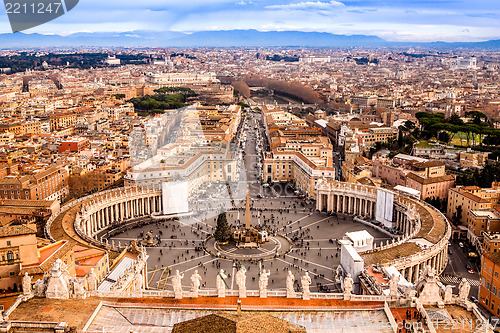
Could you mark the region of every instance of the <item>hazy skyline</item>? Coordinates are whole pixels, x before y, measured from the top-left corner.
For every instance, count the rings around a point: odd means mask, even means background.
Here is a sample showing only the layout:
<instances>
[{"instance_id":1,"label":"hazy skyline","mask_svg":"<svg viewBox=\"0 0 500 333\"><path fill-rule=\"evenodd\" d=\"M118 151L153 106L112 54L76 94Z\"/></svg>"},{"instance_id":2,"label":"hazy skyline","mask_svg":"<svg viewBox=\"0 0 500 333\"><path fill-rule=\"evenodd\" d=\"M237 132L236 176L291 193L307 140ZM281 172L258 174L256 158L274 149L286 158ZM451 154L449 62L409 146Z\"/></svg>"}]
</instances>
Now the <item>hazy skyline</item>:
<instances>
[{"instance_id":1,"label":"hazy skyline","mask_svg":"<svg viewBox=\"0 0 500 333\"><path fill-rule=\"evenodd\" d=\"M500 38L500 3L495 1L477 0L472 3L465 0L389 0L385 1L365 0L317 1L241 0L204 0L174 1L146 0L142 1L118 0L99 1L93 0L82 0L72 11L53 21L26 31L26 33L59 34L69 34L77 32L119 32L139 30L172 31L190 32L212 30L253 29L265 31L317 31L348 35L353 34L375 35L390 41L476 41ZM0 14L0 32L7 33L11 31L4 8Z\"/></svg>"}]
</instances>

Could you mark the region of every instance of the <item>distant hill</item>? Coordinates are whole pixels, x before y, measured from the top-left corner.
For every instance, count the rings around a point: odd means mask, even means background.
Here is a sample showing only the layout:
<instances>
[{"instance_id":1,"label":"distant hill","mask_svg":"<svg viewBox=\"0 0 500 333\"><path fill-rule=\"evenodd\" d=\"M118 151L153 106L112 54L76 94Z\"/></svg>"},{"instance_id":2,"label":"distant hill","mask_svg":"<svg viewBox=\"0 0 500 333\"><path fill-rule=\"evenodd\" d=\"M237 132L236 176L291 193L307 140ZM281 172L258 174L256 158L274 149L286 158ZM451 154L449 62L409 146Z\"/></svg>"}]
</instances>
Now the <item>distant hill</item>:
<instances>
[{"instance_id":1,"label":"distant hill","mask_svg":"<svg viewBox=\"0 0 500 333\"><path fill-rule=\"evenodd\" d=\"M0 34L0 48L5 49L13 48L46 47L232 47L254 46L271 47L284 47L288 46L307 47L394 47L408 47L415 46L437 48L467 48L500 49L500 40L495 40L480 42L447 43L443 42L426 43L412 42L390 42L376 36L364 35L342 35L320 32L282 31L273 31L265 32L254 30L227 30L223 31L209 31L197 32L190 34L179 32L166 31L162 32L144 31L135 31L116 33L111 32L97 33L76 33L65 36L17 33Z\"/></svg>"},{"instance_id":2,"label":"distant hill","mask_svg":"<svg viewBox=\"0 0 500 333\"><path fill-rule=\"evenodd\" d=\"M365 46L369 47L386 45L386 41L376 36L356 35L338 35L329 33L315 32L285 31L279 31L262 32L255 30L229 30L227 31L210 31L198 32L170 40L169 43L175 46L219 46L223 47L238 46L298 46L321 47L336 47Z\"/></svg>"}]
</instances>

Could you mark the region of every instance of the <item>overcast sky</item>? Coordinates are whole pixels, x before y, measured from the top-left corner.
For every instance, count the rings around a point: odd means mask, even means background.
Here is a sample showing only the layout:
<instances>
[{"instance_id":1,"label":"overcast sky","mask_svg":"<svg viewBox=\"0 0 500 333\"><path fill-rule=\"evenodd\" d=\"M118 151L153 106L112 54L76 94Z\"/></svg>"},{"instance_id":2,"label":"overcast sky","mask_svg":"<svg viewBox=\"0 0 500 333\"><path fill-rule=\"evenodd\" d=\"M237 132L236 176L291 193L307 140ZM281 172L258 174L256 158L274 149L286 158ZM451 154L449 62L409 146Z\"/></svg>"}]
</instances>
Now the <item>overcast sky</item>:
<instances>
[{"instance_id":1,"label":"overcast sky","mask_svg":"<svg viewBox=\"0 0 500 333\"><path fill-rule=\"evenodd\" d=\"M76 32L120 32L137 30L176 31L190 32L208 30L253 29L266 31L273 30L292 30L329 32L339 34L355 34L376 35L390 41L473 41L493 39L500 39L500 0L358 0L324 1L240 0L235 1L223 0L80 0L79 4L67 14L51 22L26 31L47 34L68 34ZM0 32L11 32L4 8L0 13Z\"/></svg>"}]
</instances>

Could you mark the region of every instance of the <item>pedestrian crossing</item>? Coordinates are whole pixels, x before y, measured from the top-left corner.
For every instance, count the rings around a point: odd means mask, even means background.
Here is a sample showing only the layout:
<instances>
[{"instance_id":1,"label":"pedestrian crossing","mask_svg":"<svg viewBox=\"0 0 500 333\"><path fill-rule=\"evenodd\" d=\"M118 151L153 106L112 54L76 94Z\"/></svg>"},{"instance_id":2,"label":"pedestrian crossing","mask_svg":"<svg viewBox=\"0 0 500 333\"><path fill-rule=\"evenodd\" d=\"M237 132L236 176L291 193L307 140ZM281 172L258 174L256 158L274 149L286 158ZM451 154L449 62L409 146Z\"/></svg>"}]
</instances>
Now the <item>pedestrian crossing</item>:
<instances>
[{"instance_id":1,"label":"pedestrian crossing","mask_svg":"<svg viewBox=\"0 0 500 333\"><path fill-rule=\"evenodd\" d=\"M462 277L459 277L451 275L442 275L441 277L440 275L440 280L445 283L451 284L455 284L459 285L462 279ZM480 283L479 280L472 279L468 278L466 278L470 285L475 287L479 287Z\"/></svg>"}]
</instances>

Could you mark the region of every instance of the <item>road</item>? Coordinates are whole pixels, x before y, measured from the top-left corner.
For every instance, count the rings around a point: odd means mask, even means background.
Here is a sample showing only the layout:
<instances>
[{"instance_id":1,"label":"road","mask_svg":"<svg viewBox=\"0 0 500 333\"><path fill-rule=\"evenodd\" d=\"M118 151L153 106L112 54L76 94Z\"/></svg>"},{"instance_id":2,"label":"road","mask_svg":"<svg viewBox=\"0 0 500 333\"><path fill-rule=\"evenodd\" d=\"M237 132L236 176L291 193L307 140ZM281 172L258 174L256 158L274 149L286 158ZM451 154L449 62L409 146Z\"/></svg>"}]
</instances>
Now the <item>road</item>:
<instances>
[{"instance_id":1,"label":"road","mask_svg":"<svg viewBox=\"0 0 500 333\"><path fill-rule=\"evenodd\" d=\"M479 278L478 267L467 258L467 254L466 247L460 249L459 242L461 241L450 240L451 245L449 247L450 252L448 264L441 276L441 280L446 283L455 285L454 293L458 293L458 287L462 278L466 278L471 285L471 288L469 296L473 296L478 298L478 292ZM475 273L468 273L467 265L471 266Z\"/></svg>"}]
</instances>

